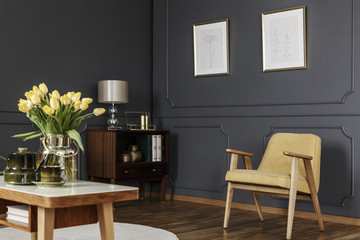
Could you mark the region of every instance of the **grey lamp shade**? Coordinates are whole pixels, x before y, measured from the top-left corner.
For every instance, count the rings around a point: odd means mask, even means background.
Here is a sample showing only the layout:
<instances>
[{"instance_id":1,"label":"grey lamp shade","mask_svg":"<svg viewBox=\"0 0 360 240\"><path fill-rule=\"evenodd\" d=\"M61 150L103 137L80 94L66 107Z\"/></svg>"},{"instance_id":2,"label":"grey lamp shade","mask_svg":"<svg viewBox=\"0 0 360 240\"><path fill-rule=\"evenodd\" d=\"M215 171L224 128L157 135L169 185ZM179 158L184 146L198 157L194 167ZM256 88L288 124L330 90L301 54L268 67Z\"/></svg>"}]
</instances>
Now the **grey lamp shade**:
<instances>
[{"instance_id":1,"label":"grey lamp shade","mask_svg":"<svg viewBox=\"0 0 360 240\"><path fill-rule=\"evenodd\" d=\"M128 103L128 83L127 81L119 80L100 80L102 81L98 81L98 102L101 103Z\"/></svg>"}]
</instances>

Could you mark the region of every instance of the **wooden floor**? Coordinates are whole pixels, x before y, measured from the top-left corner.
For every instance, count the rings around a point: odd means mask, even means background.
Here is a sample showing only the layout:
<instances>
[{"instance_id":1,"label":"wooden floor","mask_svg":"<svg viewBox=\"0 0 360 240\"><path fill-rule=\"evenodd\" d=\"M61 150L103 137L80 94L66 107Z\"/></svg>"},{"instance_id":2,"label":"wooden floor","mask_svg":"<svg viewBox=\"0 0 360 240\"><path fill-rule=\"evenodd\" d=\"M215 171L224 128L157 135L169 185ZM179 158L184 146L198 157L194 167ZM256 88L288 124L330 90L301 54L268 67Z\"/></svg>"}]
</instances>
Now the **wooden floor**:
<instances>
[{"instance_id":1,"label":"wooden floor","mask_svg":"<svg viewBox=\"0 0 360 240\"><path fill-rule=\"evenodd\" d=\"M232 209L230 219L229 227L226 231L222 228L224 212L225 208L200 204L171 200L164 202L160 202L157 198L129 202L115 203L114 221L121 222L139 224L160 228L170 231L176 234L180 240L224 240L237 239L274 240L285 239L286 227L286 216L276 215L264 213L264 223L260 222L256 212L236 209ZM292 240L300 239L337 240L342 239L351 240L360 239L360 227L329 223L325 222L325 232L320 232L317 223L312 220L302 219L295 216L294 223Z\"/></svg>"}]
</instances>

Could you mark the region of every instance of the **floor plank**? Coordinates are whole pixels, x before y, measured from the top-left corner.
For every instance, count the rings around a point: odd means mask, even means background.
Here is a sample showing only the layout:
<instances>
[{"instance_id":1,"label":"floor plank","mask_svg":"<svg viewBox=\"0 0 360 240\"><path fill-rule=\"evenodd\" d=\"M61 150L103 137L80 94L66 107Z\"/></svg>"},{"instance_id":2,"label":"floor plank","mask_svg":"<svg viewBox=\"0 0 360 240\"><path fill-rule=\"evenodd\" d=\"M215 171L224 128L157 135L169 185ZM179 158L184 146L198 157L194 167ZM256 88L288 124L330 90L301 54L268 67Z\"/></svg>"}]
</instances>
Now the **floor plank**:
<instances>
[{"instance_id":1,"label":"floor plank","mask_svg":"<svg viewBox=\"0 0 360 240\"><path fill-rule=\"evenodd\" d=\"M170 231L176 234L180 240L230 240L243 239L266 240L274 240L285 239L286 233L286 226L287 216L264 213L264 222L261 223L256 212L236 209L232 209L230 217L229 226L226 230L222 228L225 208L207 205L173 200L169 200L165 202L160 202L157 198L135 201L115 203L114 220L120 222L139 224L160 228ZM293 228L292 239L331 240L339 239L348 240L360 239L360 227L324 222L325 228L325 232L320 232L316 221L299 218L295 216Z\"/></svg>"}]
</instances>

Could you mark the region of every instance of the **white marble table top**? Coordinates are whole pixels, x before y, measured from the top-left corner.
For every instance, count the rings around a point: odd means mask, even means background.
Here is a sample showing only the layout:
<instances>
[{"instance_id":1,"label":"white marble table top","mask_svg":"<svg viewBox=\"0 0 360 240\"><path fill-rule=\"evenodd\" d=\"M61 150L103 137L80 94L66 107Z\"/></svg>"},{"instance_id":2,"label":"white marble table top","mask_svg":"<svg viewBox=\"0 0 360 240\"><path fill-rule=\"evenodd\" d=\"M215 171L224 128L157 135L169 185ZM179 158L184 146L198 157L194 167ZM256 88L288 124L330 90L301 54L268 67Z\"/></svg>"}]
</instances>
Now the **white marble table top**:
<instances>
[{"instance_id":1,"label":"white marble table top","mask_svg":"<svg viewBox=\"0 0 360 240\"><path fill-rule=\"evenodd\" d=\"M4 183L4 177L0 175L0 191L2 189L14 191L46 197L54 197L73 196L86 194L90 194L114 192L120 192L132 190L138 190L138 187L131 187L120 185L100 183L96 182L88 181L78 181L69 183L65 183L63 186L57 187L39 187L35 185L12 185Z\"/></svg>"}]
</instances>

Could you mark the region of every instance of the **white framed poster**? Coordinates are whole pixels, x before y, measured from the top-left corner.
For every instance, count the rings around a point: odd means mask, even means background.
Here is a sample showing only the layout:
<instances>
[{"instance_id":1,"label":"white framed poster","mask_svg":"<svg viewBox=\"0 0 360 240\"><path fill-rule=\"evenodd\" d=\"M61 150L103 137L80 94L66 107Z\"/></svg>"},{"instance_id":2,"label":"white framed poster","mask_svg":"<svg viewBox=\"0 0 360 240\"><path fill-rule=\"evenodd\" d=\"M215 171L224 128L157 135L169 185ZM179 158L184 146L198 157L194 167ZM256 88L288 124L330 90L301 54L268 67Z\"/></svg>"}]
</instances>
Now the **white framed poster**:
<instances>
[{"instance_id":1,"label":"white framed poster","mask_svg":"<svg viewBox=\"0 0 360 240\"><path fill-rule=\"evenodd\" d=\"M194 77L206 76L225 75L229 75L229 48L228 25L228 19L223 19L225 20L221 20L203 23L193 25L194 55Z\"/></svg>"},{"instance_id":2,"label":"white framed poster","mask_svg":"<svg viewBox=\"0 0 360 240\"><path fill-rule=\"evenodd\" d=\"M304 6L297 7L274 11L268 12L262 14L262 34L263 56L263 71L278 71L282 70L305 69L306 67L306 7Z\"/></svg>"}]
</instances>

